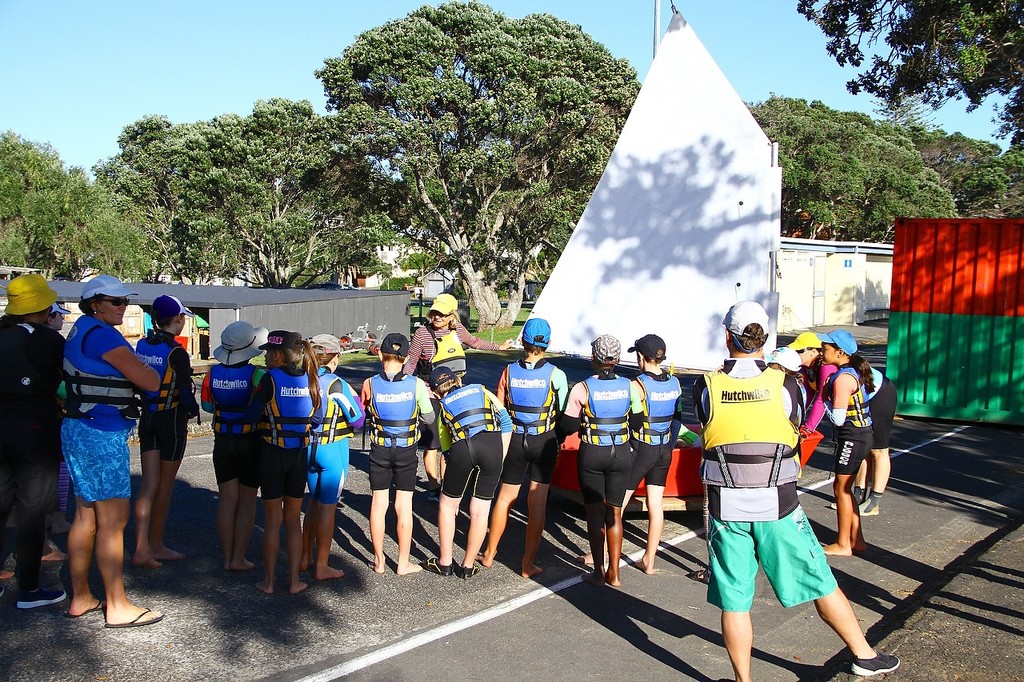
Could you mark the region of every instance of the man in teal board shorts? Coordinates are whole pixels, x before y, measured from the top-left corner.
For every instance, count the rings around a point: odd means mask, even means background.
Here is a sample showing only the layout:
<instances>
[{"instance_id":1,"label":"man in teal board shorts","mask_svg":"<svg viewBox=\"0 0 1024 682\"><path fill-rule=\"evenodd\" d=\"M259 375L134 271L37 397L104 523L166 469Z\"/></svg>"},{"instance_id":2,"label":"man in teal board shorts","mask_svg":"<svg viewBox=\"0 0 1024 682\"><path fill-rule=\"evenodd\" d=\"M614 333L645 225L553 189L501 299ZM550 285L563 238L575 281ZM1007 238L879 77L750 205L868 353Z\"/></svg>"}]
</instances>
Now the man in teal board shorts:
<instances>
[{"instance_id":1,"label":"man in teal board shorts","mask_svg":"<svg viewBox=\"0 0 1024 682\"><path fill-rule=\"evenodd\" d=\"M730 355L722 369L699 378L694 387L694 406L703 430L704 459L700 473L708 491L709 518L708 537L710 573L708 602L722 609L722 633L737 681L749 681L753 632L749 611L754 601L756 573L760 564L782 605L788 607L814 600L818 614L840 637L856 657L851 668L854 674L867 677L895 671L901 663L896 656L875 652L867 642L849 602L837 584L796 496L798 465L793 459L803 407L797 382L783 372L766 367L762 351L768 336L769 317L759 303L745 300L731 307L724 321L725 341Z\"/></svg>"}]
</instances>

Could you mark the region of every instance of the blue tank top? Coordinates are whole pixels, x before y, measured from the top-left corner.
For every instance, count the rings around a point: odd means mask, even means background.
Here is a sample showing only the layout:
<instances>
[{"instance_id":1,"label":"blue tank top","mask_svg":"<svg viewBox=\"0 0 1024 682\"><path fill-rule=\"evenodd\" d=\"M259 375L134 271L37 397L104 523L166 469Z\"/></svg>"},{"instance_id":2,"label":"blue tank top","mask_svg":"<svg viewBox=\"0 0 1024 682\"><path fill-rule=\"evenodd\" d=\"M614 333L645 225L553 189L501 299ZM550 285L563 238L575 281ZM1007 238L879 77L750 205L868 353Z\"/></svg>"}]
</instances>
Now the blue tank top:
<instances>
[{"instance_id":1,"label":"blue tank top","mask_svg":"<svg viewBox=\"0 0 1024 682\"><path fill-rule=\"evenodd\" d=\"M64 406L67 416L73 418L88 418L90 426L103 431L116 431L130 428L139 416L139 402L135 395L135 387L115 368L100 356L120 346L132 348L119 332L111 326L91 316L84 315L76 321L68 335L64 352L64 373L67 395ZM88 338L92 352L87 354L84 347Z\"/></svg>"}]
</instances>

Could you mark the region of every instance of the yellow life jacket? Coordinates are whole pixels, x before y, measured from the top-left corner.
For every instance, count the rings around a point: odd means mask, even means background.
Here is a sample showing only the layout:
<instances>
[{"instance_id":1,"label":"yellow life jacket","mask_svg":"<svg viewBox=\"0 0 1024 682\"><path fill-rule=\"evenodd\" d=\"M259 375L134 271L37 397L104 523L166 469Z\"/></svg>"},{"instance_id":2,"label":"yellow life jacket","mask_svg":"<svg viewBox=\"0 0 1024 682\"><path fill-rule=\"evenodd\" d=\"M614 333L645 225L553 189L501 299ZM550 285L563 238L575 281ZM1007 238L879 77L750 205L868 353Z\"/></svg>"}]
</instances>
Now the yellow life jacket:
<instances>
[{"instance_id":1,"label":"yellow life jacket","mask_svg":"<svg viewBox=\"0 0 1024 682\"><path fill-rule=\"evenodd\" d=\"M734 488L771 487L778 484L783 460L791 457L799 439L799 432L785 413L783 400L785 373L768 367L759 376L744 378L733 378L721 370L705 375L709 400L709 419L702 432L705 459L716 464L725 487Z\"/></svg>"},{"instance_id":2,"label":"yellow life jacket","mask_svg":"<svg viewBox=\"0 0 1024 682\"><path fill-rule=\"evenodd\" d=\"M435 338L435 353L431 361L432 367L447 366L460 376L465 374L467 368L465 351L459 337L457 330L453 330L439 338Z\"/></svg>"}]
</instances>

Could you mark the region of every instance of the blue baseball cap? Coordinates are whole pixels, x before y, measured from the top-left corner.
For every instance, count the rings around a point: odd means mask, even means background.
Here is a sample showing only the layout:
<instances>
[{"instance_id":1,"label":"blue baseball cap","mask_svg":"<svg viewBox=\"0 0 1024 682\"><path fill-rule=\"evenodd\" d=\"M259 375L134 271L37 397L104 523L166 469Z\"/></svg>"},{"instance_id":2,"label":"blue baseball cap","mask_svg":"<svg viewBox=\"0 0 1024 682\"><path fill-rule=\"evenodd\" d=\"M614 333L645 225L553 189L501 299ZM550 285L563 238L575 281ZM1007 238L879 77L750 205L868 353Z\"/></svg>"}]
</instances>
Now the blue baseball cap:
<instances>
[{"instance_id":1,"label":"blue baseball cap","mask_svg":"<svg viewBox=\"0 0 1024 682\"><path fill-rule=\"evenodd\" d=\"M847 354L851 356L857 352L858 348L858 344L852 335L848 332L844 330L834 330L826 334L818 334L818 337L823 344L827 343L835 346Z\"/></svg>"},{"instance_id":2,"label":"blue baseball cap","mask_svg":"<svg viewBox=\"0 0 1024 682\"><path fill-rule=\"evenodd\" d=\"M541 318L531 318L525 323L522 333L522 341L544 349L548 347L551 331L549 323L545 320Z\"/></svg>"}]
</instances>

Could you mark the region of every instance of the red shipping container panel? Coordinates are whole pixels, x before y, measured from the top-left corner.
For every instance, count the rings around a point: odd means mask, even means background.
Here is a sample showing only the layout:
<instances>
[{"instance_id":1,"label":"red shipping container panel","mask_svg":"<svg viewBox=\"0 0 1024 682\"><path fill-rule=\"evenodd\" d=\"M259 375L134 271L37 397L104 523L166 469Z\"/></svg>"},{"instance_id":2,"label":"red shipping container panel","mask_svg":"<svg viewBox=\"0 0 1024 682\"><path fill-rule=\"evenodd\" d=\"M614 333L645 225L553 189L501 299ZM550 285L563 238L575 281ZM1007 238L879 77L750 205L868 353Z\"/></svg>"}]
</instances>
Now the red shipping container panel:
<instances>
[{"instance_id":1,"label":"red shipping container panel","mask_svg":"<svg viewBox=\"0 0 1024 682\"><path fill-rule=\"evenodd\" d=\"M890 310L894 312L994 316L1024 316L1024 277L1021 273L1024 262L1024 220L968 219L917 219L901 218L896 221Z\"/></svg>"}]
</instances>

